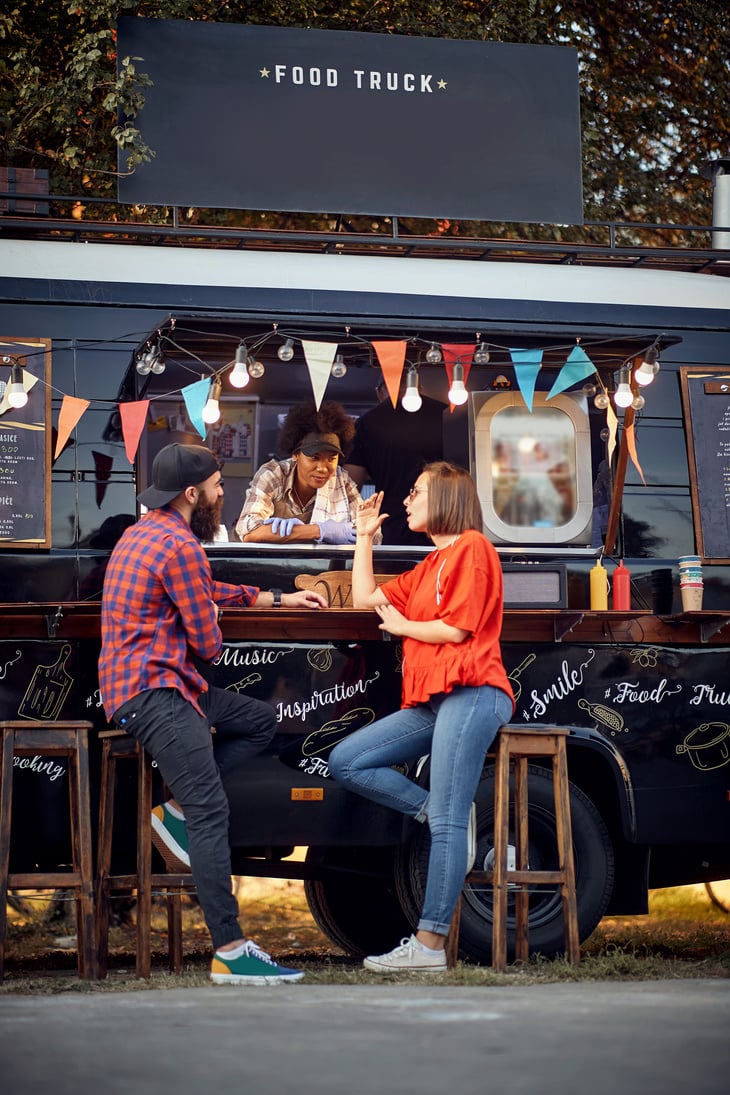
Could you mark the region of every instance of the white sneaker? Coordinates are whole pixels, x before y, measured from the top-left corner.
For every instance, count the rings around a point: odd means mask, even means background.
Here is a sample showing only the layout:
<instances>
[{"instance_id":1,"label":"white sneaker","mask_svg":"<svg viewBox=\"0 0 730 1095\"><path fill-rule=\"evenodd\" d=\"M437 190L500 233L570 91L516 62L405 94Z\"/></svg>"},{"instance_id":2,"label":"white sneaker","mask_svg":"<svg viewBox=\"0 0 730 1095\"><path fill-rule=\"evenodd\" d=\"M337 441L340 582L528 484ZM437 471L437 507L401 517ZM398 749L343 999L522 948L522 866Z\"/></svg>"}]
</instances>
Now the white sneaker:
<instances>
[{"instance_id":1,"label":"white sneaker","mask_svg":"<svg viewBox=\"0 0 730 1095\"><path fill-rule=\"evenodd\" d=\"M476 803L472 803L470 811L469 820L467 830L467 859L466 874L468 875L473 869L475 864L477 853L477 826Z\"/></svg>"},{"instance_id":2,"label":"white sneaker","mask_svg":"<svg viewBox=\"0 0 730 1095\"><path fill-rule=\"evenodd\" d=\"M447 971L445 951L433 952L424 951L414 936L402 939L401 944L388 953L378 956L369 956L364 959L363 964L364 968L377 972L408 972L439 973Z\"/></svg>"}]
</instances>

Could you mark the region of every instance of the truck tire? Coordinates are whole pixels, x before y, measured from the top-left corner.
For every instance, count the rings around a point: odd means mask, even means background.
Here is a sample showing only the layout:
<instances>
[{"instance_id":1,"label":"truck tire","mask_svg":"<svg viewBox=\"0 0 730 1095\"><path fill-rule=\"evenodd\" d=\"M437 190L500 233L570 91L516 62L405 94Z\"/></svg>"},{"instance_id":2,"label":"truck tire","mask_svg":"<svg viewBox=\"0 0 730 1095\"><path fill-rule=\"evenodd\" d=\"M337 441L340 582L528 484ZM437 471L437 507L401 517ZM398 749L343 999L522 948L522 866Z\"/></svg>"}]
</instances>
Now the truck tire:
<instances>
[{"instance_id":1,"label":"truck tire","mask_svg":"<svg viewBox=\"0 0 730 1095\"><path fill-rule=\"evenodd\" d=\"M395 885L393 848L351 848L308 849L306 863L322 868L322 878L305 881L304 892L312 916L321 931L341 949L356 957L382 953L390 949L413 930L402 909Z\"/></svg>"},{"instance_id":2,"label":"truck tire","mask_svg":"<svg viewBox=\"0 0 730 1095\"><path fill-rule=\"evenodd\" d=\"M570 783L570 799L580 941L584 941L593 931L604 914L612 891L614 872L614 853L608 830L597 808L580 789ZM528 765L529 829L529 864L532 869L557 869L557 855L552 780L551 773L535 765ZM491 960L492 900L491 886L477 889L466 885L463 891L459 952L461 957L472 962L488 964ZM396 860L396 881L401 901L409 917L417 924L422 904L430 842L427 826L414 824L410 841L403 844ZM560 892L540 885L530 896L529 915L529 952L549 957L565 951ZM494 771L486 768L477 793L477 869L490 869L493 852ZM508 903L508 958L514 959L514 908L511 899Z\"/></svg>"}]
</instances>

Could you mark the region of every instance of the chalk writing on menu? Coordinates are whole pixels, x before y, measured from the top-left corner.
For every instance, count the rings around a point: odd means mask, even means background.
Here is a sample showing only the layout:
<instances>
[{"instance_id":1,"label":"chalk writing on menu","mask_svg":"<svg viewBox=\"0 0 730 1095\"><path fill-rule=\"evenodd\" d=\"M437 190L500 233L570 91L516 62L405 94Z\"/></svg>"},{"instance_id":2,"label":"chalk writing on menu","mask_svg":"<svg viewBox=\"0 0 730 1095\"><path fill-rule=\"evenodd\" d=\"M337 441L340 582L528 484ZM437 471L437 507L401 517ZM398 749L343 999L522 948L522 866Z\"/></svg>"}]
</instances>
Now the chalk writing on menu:
<instances>
[{"instance_id":1,"label":"chalk writing on menu","mask_svg":"<svg viewBox=\"0 0 730 1095\"><path fill-rule=\"evenodd\" d=\"M705 561L727 561L730 557L730 371L710 368L703 369L685 367L680 370L681 385L687 435L693 513L697 550Z\"/></svg>"},{"instance_id":2,"label":"chalk writing on menu","mask_svg":"<svg viewBox=\"0 0 730 1095\"><path fill-rule=\"evenodd\" d=\"M0 399L0 547L17 546L44 548L50 546L50 339L0 338L0 380L4 385ZM10 405L9 391L15 365L21 366L20 377L28 399L24 407L17 408Z\"/></svg>"}]
</instances>

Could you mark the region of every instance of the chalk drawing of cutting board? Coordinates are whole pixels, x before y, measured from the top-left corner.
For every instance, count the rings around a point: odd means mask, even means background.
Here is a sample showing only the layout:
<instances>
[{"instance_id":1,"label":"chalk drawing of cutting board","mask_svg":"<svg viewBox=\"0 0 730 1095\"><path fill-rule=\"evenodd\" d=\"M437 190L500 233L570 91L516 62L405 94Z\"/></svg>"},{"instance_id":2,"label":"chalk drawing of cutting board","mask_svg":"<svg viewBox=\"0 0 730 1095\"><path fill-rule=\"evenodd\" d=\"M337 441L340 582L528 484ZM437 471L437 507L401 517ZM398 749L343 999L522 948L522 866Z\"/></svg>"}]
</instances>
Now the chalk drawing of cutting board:
<instances>
[{"instance_id":1,"label":"chalk drawing of cutting board","mask_svg":"<svg viewBox=\"0 0 730 1095\"><path fill-rule=\"evenodd\" d=\"M65 664L71 652L71 645L64 644L57 660L53 665L41 665L37 666L18 710L20 717L36 720L53 720L57 718L73 682L72 677L65 671Z\"/></svg>"}]
</instances>

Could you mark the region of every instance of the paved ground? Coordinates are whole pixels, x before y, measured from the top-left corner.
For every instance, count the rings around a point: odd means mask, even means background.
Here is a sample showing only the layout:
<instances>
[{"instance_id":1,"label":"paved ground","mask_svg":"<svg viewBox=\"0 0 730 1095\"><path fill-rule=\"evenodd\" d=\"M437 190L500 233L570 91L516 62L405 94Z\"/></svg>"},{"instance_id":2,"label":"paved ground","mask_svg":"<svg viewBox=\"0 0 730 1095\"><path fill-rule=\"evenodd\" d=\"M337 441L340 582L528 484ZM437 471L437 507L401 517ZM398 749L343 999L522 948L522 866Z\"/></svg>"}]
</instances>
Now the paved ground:
<instances>
[{"instance_id":1,"label":"paved ground","mask_svg":"<svg viewBox=\"0 0 730 1095\"><path fill-rule=\"evenodd\" d=\"M160 1095L163 1091L179 1095L290 1095L363 1095L370 1092L461 1095L480 1093L560 1095L725 1095L730 1087L730 980L680 981L673 982L549 984L507 988L441 987L434 985L296 986L255 989L221 987L30 997L0 996L0 1089L10 1095L80 1095Z\"/></svg>"}]
</instances>

